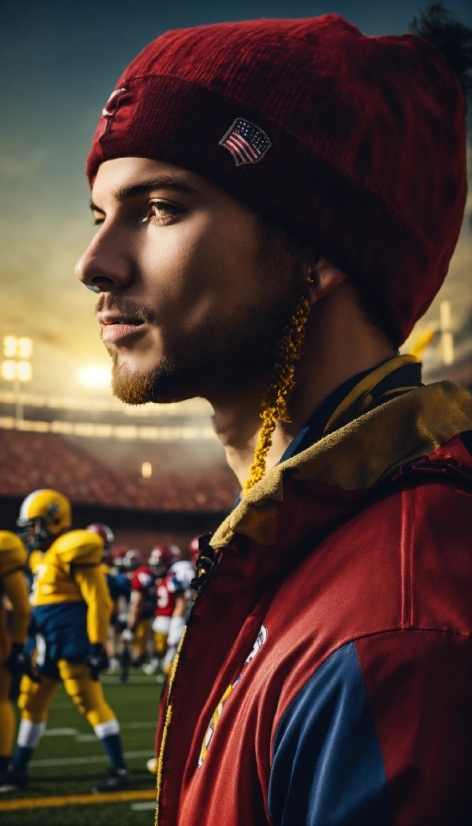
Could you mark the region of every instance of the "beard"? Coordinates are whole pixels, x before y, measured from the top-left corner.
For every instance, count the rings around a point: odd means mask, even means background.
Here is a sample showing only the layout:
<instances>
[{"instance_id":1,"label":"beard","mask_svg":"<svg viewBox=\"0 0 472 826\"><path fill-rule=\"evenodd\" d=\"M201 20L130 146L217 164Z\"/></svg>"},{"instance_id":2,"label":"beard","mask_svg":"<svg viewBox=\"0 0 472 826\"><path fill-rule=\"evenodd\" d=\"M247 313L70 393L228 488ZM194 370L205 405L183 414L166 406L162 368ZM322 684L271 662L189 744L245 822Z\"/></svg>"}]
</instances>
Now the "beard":
<instances>
[{"instance_id":1,"label":"beard","mask_svg":"<svg viewBox=\"0 0 472 826\"><path fill-rule=\"evenodd\" d=\"M132 371L127 364L120 364L116 351L112 353L113 363L112 387L114 395L126 404L137 405L149 402L164 403L180 401L198 396L211 400L231 395L249 383L259 379L268 379L274 367L274 349L291 314L293 304L300 289L286 282L283 287L279 284L274 292L274 284L267 290L263 301L256 306L243 306L230 318L219 317L211 319L199 330L182 336L173 342L172 352L163 355L155 366L145 372Z\"/></svg>"}]
</instances>

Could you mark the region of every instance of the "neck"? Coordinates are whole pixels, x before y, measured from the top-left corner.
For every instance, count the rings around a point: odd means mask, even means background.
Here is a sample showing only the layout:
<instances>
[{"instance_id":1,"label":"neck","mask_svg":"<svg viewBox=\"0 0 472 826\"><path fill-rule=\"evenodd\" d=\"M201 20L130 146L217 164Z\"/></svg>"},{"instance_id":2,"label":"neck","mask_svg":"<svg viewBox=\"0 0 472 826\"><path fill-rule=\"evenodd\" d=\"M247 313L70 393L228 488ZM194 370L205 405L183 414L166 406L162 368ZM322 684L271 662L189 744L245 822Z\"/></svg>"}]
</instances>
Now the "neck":
<instances>
[{"instance_id":1,"label":"neck","mask_svg":"<svg viewBox=\"0 0 472 826\"><path fill-rule=\"evenodd\" d=\"M292 440L318 406L345 381L360 372L372 369L395 355L395 351L384 336L367 322L359 308L354 290L348 282L344 282L338 288L313 305L307 324L305 349L296 371L296 384L289 403L290 421L277 421L267 461L267 470L275 466ZM210 399L215 411L214 422L215 431L225 450L228 463L242 485L248 476L261 424L260 413L261 400L268 378L257 382L249 382L231 396L223 399Z\"/></svg>"},{"instance_id":2,"label":"neck","mask_svg":"<svg viewBox=\"0 0 472 826\"><path fill-rule=\"evenodd\" d=\"M213 424L215 431L225 450L227 462L242 485L247 475L253 456L261 423L260 414L261 399L265 386L265 382L250 382L243 387L239 387L237 394L223 398L210 399L214 412Z\"/></svg>"}]
</instances>

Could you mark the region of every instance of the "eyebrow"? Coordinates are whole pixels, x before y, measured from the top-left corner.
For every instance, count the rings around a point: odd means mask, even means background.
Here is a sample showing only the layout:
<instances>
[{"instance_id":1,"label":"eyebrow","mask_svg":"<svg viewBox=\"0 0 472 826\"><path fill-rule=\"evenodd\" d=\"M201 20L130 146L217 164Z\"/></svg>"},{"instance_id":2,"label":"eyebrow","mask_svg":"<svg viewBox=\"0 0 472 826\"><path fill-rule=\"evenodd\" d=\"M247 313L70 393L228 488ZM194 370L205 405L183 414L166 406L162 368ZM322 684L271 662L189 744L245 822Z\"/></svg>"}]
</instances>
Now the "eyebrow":
<instances>
[{"instance_id":1,"label":"eyebrow","mask_svg":"<svg viewBox=\"0 0 472 826\"><path fill-rule=\"evenodd\" d=\"M162 178L145 181L138 184L123 187L113 192L114 199L121 203L141 195L157 189L168 189L185 194L198 194L197 190L189 185L171 178ZM105 214L104 210L99 207L90 200L90 208L95 212Z\"/></svg>"}]
</instances>

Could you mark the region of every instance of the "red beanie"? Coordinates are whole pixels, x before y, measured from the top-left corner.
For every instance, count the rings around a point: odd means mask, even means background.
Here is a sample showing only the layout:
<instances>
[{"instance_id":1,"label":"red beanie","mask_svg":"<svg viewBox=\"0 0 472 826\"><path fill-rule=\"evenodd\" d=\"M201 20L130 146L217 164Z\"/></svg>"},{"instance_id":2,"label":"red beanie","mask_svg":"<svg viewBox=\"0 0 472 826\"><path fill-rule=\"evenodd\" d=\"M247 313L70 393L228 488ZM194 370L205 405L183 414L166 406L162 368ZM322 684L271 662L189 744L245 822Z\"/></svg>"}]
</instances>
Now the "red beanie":
<instances>
[{"instance_id":1,"label":"red beanie","mask_svg":"<svg viewBox=\"0 0 472 826\"><path fill-rule=\"evenodd\" d=\"M335 14L317 18L296 20L263 20L213 25L168 32L147 46L123 73L101 116L88 159L87 172L91 185L101 162L117 157L134 156L159 159L200 174L334 260L357 284L370 306L375 307L396 343L403 341L434 298L445 276L459 233L466 197L465 100L459 81L441 50L417 35L369 37Z\"/></svg>"}]
</instances>

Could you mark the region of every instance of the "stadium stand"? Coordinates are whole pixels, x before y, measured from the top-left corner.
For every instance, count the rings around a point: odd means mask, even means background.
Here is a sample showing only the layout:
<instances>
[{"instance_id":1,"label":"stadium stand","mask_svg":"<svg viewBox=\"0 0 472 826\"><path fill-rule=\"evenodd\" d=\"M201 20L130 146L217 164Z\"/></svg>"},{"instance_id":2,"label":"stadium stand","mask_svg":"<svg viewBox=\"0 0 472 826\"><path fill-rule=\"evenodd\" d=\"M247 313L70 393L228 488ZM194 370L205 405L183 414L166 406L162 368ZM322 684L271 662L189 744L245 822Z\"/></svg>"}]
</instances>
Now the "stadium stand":
<instances>
[{"instance_id":1,"label":"stadium stand","mask_svg":"<svg viewBox=\"0 0 472 826\"><path fill-rule=\"evenodd\" d=\"M221 468L203 472L180 473L161 471L151 479L145 480L124 470L118 471L60 435L45 433L31 433L2 430L0 434L0 450L4 464L10 471L0 479L0 496L14 497L23 496L32 490L45 487L59 489L75 503L79 503L109 507L141 510L191 512L223 512L231 509L237 492L237 487L233 476L229 470Z\"/></svg>"}]
</instances>

